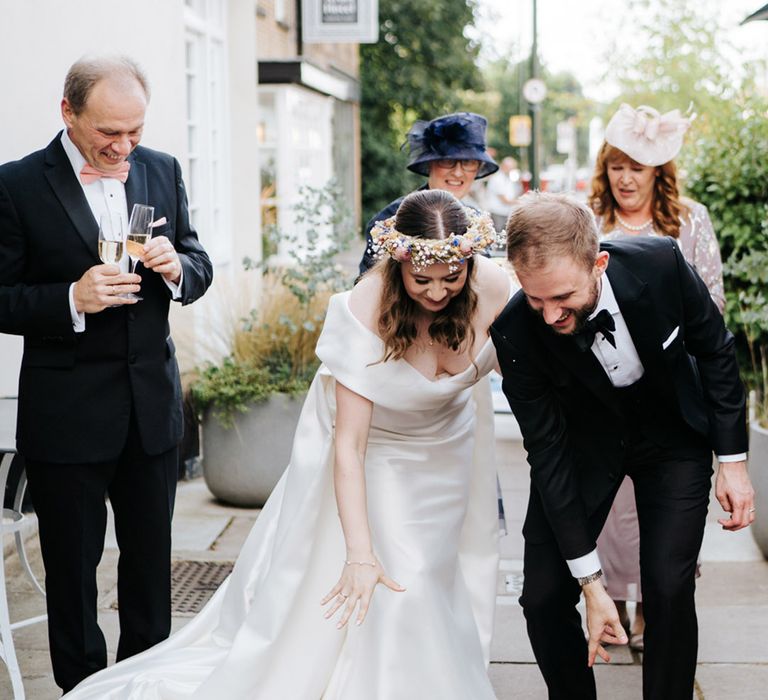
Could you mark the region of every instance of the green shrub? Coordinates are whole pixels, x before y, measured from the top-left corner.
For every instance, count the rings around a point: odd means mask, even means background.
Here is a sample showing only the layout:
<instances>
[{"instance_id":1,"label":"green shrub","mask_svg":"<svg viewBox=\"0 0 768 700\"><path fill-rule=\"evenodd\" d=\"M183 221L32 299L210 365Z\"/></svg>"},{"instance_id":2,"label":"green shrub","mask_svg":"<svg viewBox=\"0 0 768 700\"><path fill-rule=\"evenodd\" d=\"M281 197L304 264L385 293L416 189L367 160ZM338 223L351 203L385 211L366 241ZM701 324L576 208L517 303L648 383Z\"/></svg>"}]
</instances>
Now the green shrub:
<instances>
[{"instance_id":1,"label":"green shrub","mask_svg":"<svg viewBox=\"0 0 768 700\"><path fill-rule=\"evenodd\" d=\"M756 402L754 407L760 420L768 423L768 297L765 292L768 281L768 101L753 97L733 101L698 128L699 137L684 164L687 171L687 193L708 207L719 241L724 262L724 279L726 294L726 321L737 337L743 376L748 388L755 392Z\"/></svg>"},{"instance_id":2,"label":"green shrub","mask_svg":"<svg viewBox=\"0 0 768 700\"><path fill-rule=\"evenodd\" d=\"M246 411L249 403L266 400L271 394L283 392L295 394L307 389L319 365L315 352L315 346L322 330L329 295L351 286L353 274L347 274L335 261L336 256L347 247L353 236L350 215L342 202L339 188L332 183L324 188L303 187L293 215L298 231L280 232L274 226L266 233L276 250L283 253L289 262L274 266L268 258L265 262L243 261L247 270L262 276L259 304L246 315L232 335L230 354L219 365L209 364L199 370L189 390L199 413L211 408L224 426L231 426L235 412Z\"/></svg>"}]
</instances>

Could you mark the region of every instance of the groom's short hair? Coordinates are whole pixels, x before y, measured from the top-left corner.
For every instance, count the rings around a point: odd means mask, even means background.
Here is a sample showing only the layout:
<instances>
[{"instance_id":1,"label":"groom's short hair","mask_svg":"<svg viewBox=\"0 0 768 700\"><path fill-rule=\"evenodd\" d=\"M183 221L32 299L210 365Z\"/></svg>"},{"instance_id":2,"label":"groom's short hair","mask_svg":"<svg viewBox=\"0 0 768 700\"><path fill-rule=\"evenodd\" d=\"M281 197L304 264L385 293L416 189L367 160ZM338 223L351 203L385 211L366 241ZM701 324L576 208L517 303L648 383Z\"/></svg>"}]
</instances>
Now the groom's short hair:
<instances>
[{"instance_id":1,"label":"groom's short hair","mask_svg":"<svg viewBox=\"0 0 768 700\"><path fill-rule=\"evenodd\" d=\"M590 208L567 195L534 191L522 196L508 218L506 228L508 261L515 267L530 270L540 269L555 258L566 257L582 262L587 269L591 269L599 251L599 237L594 215Z\"/></svg>"}]
</instances>

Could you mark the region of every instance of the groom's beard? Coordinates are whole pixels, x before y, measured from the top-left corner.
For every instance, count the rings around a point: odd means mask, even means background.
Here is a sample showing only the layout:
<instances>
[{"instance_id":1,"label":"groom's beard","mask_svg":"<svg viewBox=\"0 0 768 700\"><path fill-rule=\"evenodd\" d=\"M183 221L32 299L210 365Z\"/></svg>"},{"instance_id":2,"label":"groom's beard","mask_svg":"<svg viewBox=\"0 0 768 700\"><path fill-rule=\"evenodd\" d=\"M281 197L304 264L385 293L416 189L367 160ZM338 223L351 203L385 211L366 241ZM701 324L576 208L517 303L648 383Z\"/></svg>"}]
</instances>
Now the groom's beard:
<instances>
[{"instance_id":1,"label":"groom's beard","mask_svg":"<svg viewBox=\"0 0 768 700\"><path fill-rule=\"evenodd\" d=\"M589 301L582 306L570 309L566 309L566 313L570 313L574 321L573 327L568 332L564 332L559 331L551 325L546 323L542 310L535 309L529 305L529 308L536 313L551 332L559 336L566 335L573 335L579 333L583 328L590 315L594 312L598 302L600 287L599 280L595 279L589 294Z\"/></svg>"}]
</instances>

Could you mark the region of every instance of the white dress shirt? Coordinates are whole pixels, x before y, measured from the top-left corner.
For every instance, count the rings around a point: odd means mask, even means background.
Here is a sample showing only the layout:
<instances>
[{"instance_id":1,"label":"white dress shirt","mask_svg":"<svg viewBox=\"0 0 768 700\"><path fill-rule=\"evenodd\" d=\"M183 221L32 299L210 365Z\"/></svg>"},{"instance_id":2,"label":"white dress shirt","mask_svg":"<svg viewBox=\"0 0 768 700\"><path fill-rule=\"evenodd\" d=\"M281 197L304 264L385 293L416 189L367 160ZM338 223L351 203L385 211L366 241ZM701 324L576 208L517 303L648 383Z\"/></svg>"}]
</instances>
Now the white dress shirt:
<instances>
[{"instance_id":1,"label":"white dress shirt","mask_svg":"<svg viewBox=\"0 0 768 700\"><path fill-rule=\"evenodd\" d=\"M128 220L127 201L124 184L119 179L102 177L89 184L83 184L80 178L80 171L87 162L76 145L72 142L65 128L62 133L61 140L62 145L97 223L103 214L116 214L122 218L123 225L127 230ZM69 286L69 302L74 332L78 333L85 331L85 314L76 312L73 293L75 282ZM163 278L174 299L180 298L182 280L175 284ZM121 273L129 273L129 258L125 251L119 263Z\"/></svg>"},{"instance_id":2,"label":"white dress shirt","mask_svg":"<svg viewBox=\"0 0 768 700\"><path fill-rule=\"evenodd\" d=\"M589 319L594 318L602 309L607 309L613 318L616 327L613 333L616 346L615 349L599 330L590 349L615 387L624 387L632 385L644 375L644 368L617 302L608 277L605 273L601 278L601 287L597 304ZM576 578L588 576L602 567L596 549L580 558L567 561L571 574ZM747 455L743 454L717 456L720 462L732 462L745 460Z\"/></svg>"}]
</instances>

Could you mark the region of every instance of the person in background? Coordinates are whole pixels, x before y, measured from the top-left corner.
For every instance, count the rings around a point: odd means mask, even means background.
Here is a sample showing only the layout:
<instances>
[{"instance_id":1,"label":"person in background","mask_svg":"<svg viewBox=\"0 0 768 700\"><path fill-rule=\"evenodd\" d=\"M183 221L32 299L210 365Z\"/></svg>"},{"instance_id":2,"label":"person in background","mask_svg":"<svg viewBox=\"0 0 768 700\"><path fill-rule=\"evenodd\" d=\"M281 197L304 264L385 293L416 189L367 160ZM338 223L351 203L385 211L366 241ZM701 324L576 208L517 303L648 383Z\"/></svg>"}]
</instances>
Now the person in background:
<instances>
[{"instance_id":1,"label":"person in background","mask_svg":"<svg viewBox=\"0 0 768 700\"><path fill-rule=\"evenodd\" d=\"M31 499L37 515L45 576L50 652L56 682L65 692L107 664L107 647L97 619L97 568L103 552L107 520L106 496L111 501L120 555L117 580L120 629L117 660L137 654L169 636L171 624L171 525L178 469L177 447L182 435L182 393L168 317L171 300L189 304L203 295L212 282L212 265L191 224L180 165L172 156L139 146L150 92L145 74L130 58L94 58L76 61L66 76L61 111L65 127L44 149L0 167L0 331L25 337L18 396L17 450L25 459ZM106 215L122 217L124 224L134 203L154 206L153 236L142 248L137 273L128 273L127 255L114 264L99 264L99 219ZM141 301L124 296L141 291Z\"/></svg>"},{"instance_id":2,"label":"person in background","mask_svg":"<svg viewBox=\"0 0 768 700\"><path fill-rule=\"evenodd\" d=\"M474 182L496 172L499 166L486 150L486 134L487 120L483 116L469 112L458 112L434 118L430 121L419 120L414 123L407 135L410 157L407 167L410 171L424 176L428 179L418 190L437 189L447 191L460 200L466 200ZM365 229L366 246L359 267L360 276L376 263L371 250L371 230L376 221L388 219L394 215L404 197L400 197L389 204L370 219Z\"/></svg>"},{"instance_id":3,"label":"person in background","mask_svg":"<svg viewBox=\"0 0 768 700\"><path fill-rule=\"evenodd\" d=\"M623 103L607 125L604 144L598 154L589 199L603 239L637 236L668 236L677 242L686 261L691 264L706 284L713 301L722 314L725 302L720 251L706 206L681 196L674 159L682 146L683 136L690 122L676 110L663 115L648 107L633 108ZM597 544L605 576L606 588L616 604L632 648L639 651L644 649L643 631L645 626L640 579L639 542L640 537L634 490L630 479L624 478ZM626 602L636 602L635 618L630 624Z\"/></svg>"},{"instance_id":4,"label":"person in background","mask_svg":"<svg viewBox=\"0 0 768 700\"><path fill-rule=\"evenodd\" d=\"M488 179L486 187L486 195L487 207L491 214L497 230L503 230L514 203L521 193L519 182L519 173L515 159L511 157L504 157L501 162L499 170ZM513 178L517 173L518 179Z\"/></svg>"}]
</instances>

